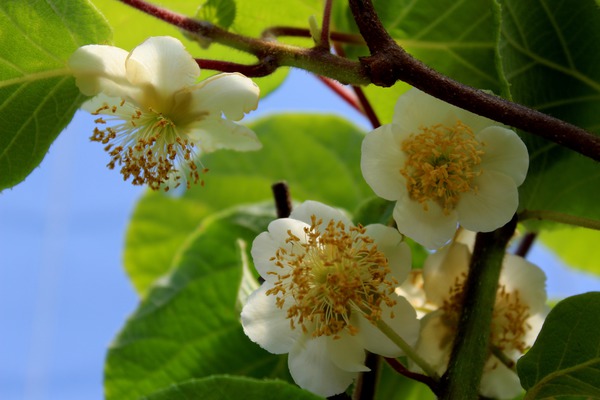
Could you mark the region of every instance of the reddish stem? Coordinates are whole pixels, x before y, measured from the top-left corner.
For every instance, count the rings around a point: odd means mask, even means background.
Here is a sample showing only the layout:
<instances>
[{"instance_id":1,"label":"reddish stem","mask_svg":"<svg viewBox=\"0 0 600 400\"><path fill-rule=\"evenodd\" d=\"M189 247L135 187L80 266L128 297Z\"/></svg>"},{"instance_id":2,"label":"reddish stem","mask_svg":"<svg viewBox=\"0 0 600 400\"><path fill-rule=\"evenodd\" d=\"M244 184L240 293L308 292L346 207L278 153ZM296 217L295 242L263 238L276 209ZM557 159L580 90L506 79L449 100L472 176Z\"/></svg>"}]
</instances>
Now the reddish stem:
<instances>
[{"instance_id":1,"label":"reddish stem","mask_svg":"<svg viewBox=\"0 0 600 400\"><path fill-rule=\"evenodd\" d=\"M439 387L438 383L429 376L424 375L410 371L401 363L397 359L385 357L385 361L397 372L402 375L413 380L418 381L425 384L431 389L434 394L438 394Z\"/></svg>"},{"instance_id":2,"label":"reddish stem","mask_svg":"<svg viewBox=\"0 0 600 400\"><path fill-rule=\"evenodd\" d=\"M336 81L322 76L315 76L323 83L334 92L347 103L361 113L364 113L360 103L358 102L357 98L353 96L351 92L346 89L343 85Z\"/></svg>"}]
</instances>

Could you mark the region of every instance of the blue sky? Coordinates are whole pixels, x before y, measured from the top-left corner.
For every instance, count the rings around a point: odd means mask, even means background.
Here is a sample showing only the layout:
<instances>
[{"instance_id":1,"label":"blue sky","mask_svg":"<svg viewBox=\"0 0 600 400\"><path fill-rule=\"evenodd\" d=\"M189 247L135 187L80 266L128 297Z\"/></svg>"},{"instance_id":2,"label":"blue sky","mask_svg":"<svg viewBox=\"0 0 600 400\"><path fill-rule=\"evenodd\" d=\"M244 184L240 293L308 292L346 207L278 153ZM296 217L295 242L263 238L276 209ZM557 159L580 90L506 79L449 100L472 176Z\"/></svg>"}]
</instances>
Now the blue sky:
<instances>
[{"instance_id":1,"label":"blue sky","mask_svg":"<svg viewBox=\"0 0 600 400\"><path fill-rule=\"evenodd\" d=\"M108 160L101 146L88 140L94 125L91 116L81 111L51 148L43 163L21 184L0 194L0 368L0 400L82 400L102 398L102 371L106 348L136 306L137 298L122 269L121 258L127 221L143 189L123 182L120 174L105 167ZM250 118L285 110L340 113L349 116L358 124L367 128L368 122L330 92L316 79L301 71L295 71L282 87L264 101ZM600 288L600 278L567 270L543 248L535 246L529 258L547 271L550 297L562 297Z\"/></svg>"}]
</instances>

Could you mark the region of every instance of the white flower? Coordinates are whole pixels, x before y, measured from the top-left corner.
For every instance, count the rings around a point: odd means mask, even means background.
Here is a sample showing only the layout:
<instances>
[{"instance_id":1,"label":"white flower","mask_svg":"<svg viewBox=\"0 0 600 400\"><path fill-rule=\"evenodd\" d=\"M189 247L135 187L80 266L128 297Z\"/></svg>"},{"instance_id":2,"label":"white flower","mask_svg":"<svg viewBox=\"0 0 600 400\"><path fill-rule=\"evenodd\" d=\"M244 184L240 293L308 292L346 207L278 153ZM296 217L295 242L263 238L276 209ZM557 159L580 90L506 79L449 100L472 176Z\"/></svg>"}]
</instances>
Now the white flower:
<instances>
[{"instance_id":1,"label":"white flower","mask_svg":"<svg viewBox=\"0 0 600 400\"><path fill-rule=\"evenodd\" d=\"M352 382L358 372L368 370L364 363L366 350L388 357L396 357L403 353L374 325L379 321L385 322L411 346L415 343L418 333L418 321L414 310L404 298L395 295L394 289L398 282L405 278L410 268L410 251L397 230L379 224L356 228L347 217L339 211L317 202L308 201L297 207L288 218L275 220L253 243L252 254L256 269L265 280L261 287L250 296L241 314L244 331L251 339L270 352L277 354L289 353L288 364L292 377L299 386L322 396L329 396L343 392Z\"/></svg>"},{"instance_id":2,"label":"white flower","mask_svg":"<svg viewBox=\"0 0 600 400\"><path fill-rule=\"evenodd\" d=\"M489 357L485 365L480 388L481 395L493 398L513 398L522 391L518 376L494 355L492 351L501 352L514 363L533 343L547 314L545 283L546 277L542 270L518 256L506 254L503 262L493 314L490 343L492 347ZM416 348L418 354L442 375L446 370L458 324L465 280L471 256L471 250L467 244L456 241L427 257L422 271L423 288L428 303L435 306L438 310L428 313L421 321L421 332Z\"/></svg>"},{"instance_id":3,"label":"white flower","mask_svg":"<svg viewBox=\"0 0 600 400\"><path fill-rule=\"evenodd\" d=\"M253 131L232 122L242 119L244 114L257 108L259 89L250 79L240 74L220 74L196 83L201 69L179 40L171 37L151 37L128 53L120 48L104 45L87 45L76 50L69 60L69 66L76 79L76 84L84 95L95 96L82 107L100 117L96 121L103 129L96 128L91 139L106 145L105 149L111 156L109 169L119 165L125 180L132 176L132 183L138 185L146 183L155 190L162 186L167 190L170 184L177 186L186 173L179 170L181 166L187 169L187 184L199 182L199 175L195 160L195 145L204 153L224 148L242 151L255 150L262 147Z\"/></svg>"},{"instance_id":4,"label":"white flower","mask_svg":"<svg viewBox=\"0 0 600 400\"><path fill-rule=\"evenodd\" d=\"M518 203L517 187L524 181L528 167L528 154L525 146L516 133L491 120L476 115L443 102L416 89L412 89L400 97L396 106L392 123L384 125L369 133L363 141L361 166L364 178L378 196L388 200L395 200L394 217L401 232L428 248L439 248L452 238L458 223L467 229L479 232L488 232L502 226L510 220L517 209Z\"/></svg>"}]
</instances>

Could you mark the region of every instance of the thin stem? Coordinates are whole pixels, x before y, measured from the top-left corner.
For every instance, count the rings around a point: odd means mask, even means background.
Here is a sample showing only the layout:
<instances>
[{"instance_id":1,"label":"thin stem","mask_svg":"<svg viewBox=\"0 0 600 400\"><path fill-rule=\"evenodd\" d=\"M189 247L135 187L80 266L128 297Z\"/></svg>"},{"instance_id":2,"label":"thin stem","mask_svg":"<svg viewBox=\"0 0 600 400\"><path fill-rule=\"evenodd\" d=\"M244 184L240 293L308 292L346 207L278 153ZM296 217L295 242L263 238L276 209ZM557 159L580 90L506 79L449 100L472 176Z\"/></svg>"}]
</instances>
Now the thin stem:
<instances>
[{"instance_id":1,"label":"thin stem","mask_svg":"<svg viewBox=\"0 0 600 400\"><path fill-rule=\"evenodd\" d=\"M260 36L266 38L274 38L282 36L311 38L311 34L309 29L283 26L276 26L265 29ZM329 38L335 42L358 45L365 45L364 39L359 35L345 33L341 32L331 31L329 37Z\"/></svg>"},{"instance_id":2,"label":"thin stem","mask_svg":"<svg viewBox=\"0 0 600 400\"><path fill-rule=\"evenodd\" d=\"M203 59L195 59L196 63L203 69L208 69L223 72L238 72L243 74L248 77L263 77L272 74L277 69L277 65L268 62L268 58L265 58L259 63L252 65L248 65L224 61Z\"/></svg>"},{"instance_id":3,"label":"thin stem","mask_svg":"<svg viewBox=\"0 0 600 400\"><path fill-rule=\"evenodd\" d=\"M433 393L437 394L439 389L438 381L437 382L428 376L417 373L410 371L401 363L397 359L393 358L385 358L385 360L395 371L404 376L411 379L425 384L431 389Z\"/></svg>"},{"instance_id":4,"label":"thin stem","mask_svg":"<svg viewBox=\"0 0 600 400\"><path fill-rule=\"evenodd\" d=\"M595 230L600 230L600 221L576 216L553 211L541 210L525 210L519 213L519 220L524 221L528 219L543 220L548 220Z\"/></svg>"},{"instance_id":5,"label":"thin stem","mask_svg":"<svg viewBox=\"0 0 600 400\"><path fill-rule=\"evenodd\" d=\"M321 31L321 35L320 39L319 46L329 51L330 49L330 40L329 42L330 34L330 26L332 3L333 0L326 0L324 10Z\"/></svg>"},{"instance_id":6,"label":"thin stem","mask_svg":"<svg viewBox=\"0 0 600 400\"><path fill-rule=\"evenodd\" d=\"M377 326L381 332L385 334L389 339L403 351L405 355L413 361L418 366L429 376L435 380L440 379L433 367L419 355L414 350L403 338L399 335L386 323L381 319L377 321Z\"/></svg>"},{"instance_id":7,"label":"thin stem","mask_svg":"<svg viewBox=\"0 0 600 400\"><path fill-rule=\"evenodd\" d=\"M376 114L369 101L366 97L361 87L352 85L352 87L359 101L362 108L364 114L369 120L371 124L374 129L380 127L381 124Z\"/></svg>"},{"instance_id":8,"label":"thin stem","mask_svg":"<svg viewBox=\"0 0 600 400\"><path fill-rule=\"evenodd\" d=\"M525 258L526 257L534 242L537 236L537 233L533 232L527 232L521 240L517 249L516 250L514 254L521 257Z\"/></svg>"},{"instance_id":9,"label":"thin stem","mask_svg":"<svg viewBox=\"0 0 600 400\"><path fill-rule=\"evenodd\" d=\"M367 353L365 361L365 366L369 368L371 371L360 372L355 382L352 398L352 400L373 400L375 397L375 393L380 374L381 364L381 356L368 352Z\"/></svg>"},{"instance_id":10,"label":"thin stem","mask_svg":"<svg viewBox=\"0 0 600 400\"><path fill-rule=\"evenodd\" d=\"M358 101L344 86L337 82L328 78L321 76L316 77L347 103L358 111L358 112L363 113L363 110L360 103Z\"/></svg>"},{"instance_id":11,"label":"thin stem","mask_svg":"<svg viewBox=\"0 0 600 400\"><path fill-rule=\"evenodd\" d=\"M484 366L489 356L489 344L491 333L491 325L499 278L507 245L513 234L516 227L516 216L509 223L493 232L483 233L478 233L464 289L464 301L447 371L442 377L440 399L444 400L465 399L478 399L478 392Z\"/></svg>"},{"instance_id":12,"label":"thin stem","mask_svg":"<svg viewBox=\"0 0 600 400\"><path fill-rule=\"evenodd\" d=\"M291 199L289 188L286 182L282 181L276 183L271 186L275 202L276 209L278 218L286 218L290 216L292 208Z\"/></svg>"},{"instance_id":13,"label":"thin stem","mask_svg":"<svg viewBox=\"0 0 600 400\"><path fill-rule=\"evenodd\" d=\"M492 346L491 349L492 354L497 358L508 368L512 370L512 371L516 373L515 366L516 365L514 361L507 356L500 348L496 346Z\"/></svg>"},{"instance_id":14,"label":"thin stem","mask_svg":"<svg viewBox=\"0 0 600 400\"><path fill-rule=\"evenodd\" d=\"M364 92L360 86L352 85L352 88L357 98L360 103L361 109L360 111L368 118L373 128L378 128L381 124L371 104L364 93ZM334 47L336 54L342 57L346 57L346 54L342 46L338 43L334 43Z\"/></svg>"}]
</instances>

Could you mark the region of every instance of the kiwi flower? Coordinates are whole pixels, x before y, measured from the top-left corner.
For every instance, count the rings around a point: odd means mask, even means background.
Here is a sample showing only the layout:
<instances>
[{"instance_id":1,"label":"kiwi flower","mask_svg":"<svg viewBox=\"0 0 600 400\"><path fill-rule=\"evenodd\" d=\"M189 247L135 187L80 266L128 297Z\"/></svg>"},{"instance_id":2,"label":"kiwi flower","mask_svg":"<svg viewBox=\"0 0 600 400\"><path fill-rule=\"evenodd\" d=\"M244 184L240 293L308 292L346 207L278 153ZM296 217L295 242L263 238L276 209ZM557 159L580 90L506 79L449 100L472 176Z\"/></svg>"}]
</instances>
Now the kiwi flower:
<instances>
[{"instance_id":1,"label":"kiwi flower","mask_svg":"<svg viewBox=\"0 0 600 400\"><path fill-rule=\"evenodd\" d=\"M400 97L395 107L393 122L382 126L367 134L362 145L361 167L364 178L378 196L396 202L393 215L401 232L428 248L435 249L441 247L452 238L459 224L469 230L477 232L489 232L507 223L518 208L518 188L524 180L528 169L529 160L526 147L517 134L498 123L453 106L415 89L411 89Z\"/></svg>"},{"instance_id":2,"label":"kiwi flower","mask_svg":"<svg viewBox=\"0 0 600 400\"><path fill-rule=\"evenodd\" d=\"M125 180L131 178L134 185L146 184L153 189L176 187L184 180L188 186L200 180L196 157L198 151L209 152L220 149L231 149L241 151L257 150L262 146L252 130L232 122L242 119L245 114L258 106L259 89L249 78L237 73L216 75L197 83L200 72L199 66L180 41L171 37L151 37L129 52L114 46L102 45L87 45L75 50L68 63L80 90L86 96L96 96L84 103L83 108L98 116L91 140L105 145L105 150L111 157L108 166L111 170L118 166Z\"/></svg>"},{"instance_id":3,"label":"kiwi flower","mask_svg":"<svg viewBox=\"0 0 600 400\"><path fill-rule=\"evenodd\" d=\"M367 371L365 364L366 350L388 357L396 357L404 353L378 329L378 324L385 324L412 346L417 338L419 326L415 311L405 299L395 294L395 288L407 275L411 264L410 250L397 230L382 225L356 226L340 211L317 202L307 201L295 209L289 217L273 221L268 228L255 239L251 251L256 269L265 280L259 288L249 296L241 314L242 325L247 336L269 352L277 354L289 353L288 364L293 379L299 386L319 395L327 397L345 391L360 371Z\"/></svg>"}]
</instances>

